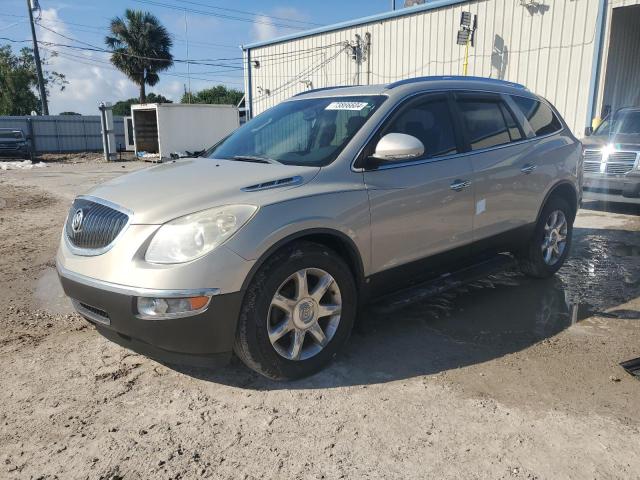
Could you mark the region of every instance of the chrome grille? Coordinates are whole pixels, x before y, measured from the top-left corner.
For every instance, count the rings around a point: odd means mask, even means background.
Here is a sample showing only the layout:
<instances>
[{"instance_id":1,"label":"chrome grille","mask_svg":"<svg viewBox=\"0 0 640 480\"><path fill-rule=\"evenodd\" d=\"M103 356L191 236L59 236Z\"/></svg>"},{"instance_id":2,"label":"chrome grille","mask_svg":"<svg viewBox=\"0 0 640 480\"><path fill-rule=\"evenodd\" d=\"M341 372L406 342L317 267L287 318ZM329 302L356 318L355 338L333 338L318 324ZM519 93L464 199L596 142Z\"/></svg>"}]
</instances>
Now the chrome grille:
<instances>
[{"instance_id":1,"label":"chrome grille","mask_svg":"<svg viewBox=\"0 0 640 480\"><path fill-rule=\"evenodd\" d=\"M594 150L586 150L584 153L584 158L583 171L587 173L602 173L610 175L623 175L631 171L634 167L638 153L625 151L614 151L603 158L603 152ZM605 163L602 163L604 159Z\"/></svg>"},{"instance_id":2,"label":"chrome grille","mask_svg":"<svg viewBox=\"0 0 640 480\"><path fill-rule=\"evenodd\" d=\"M606 168L606 174L614 174L618 175L625 174L632 170L633 166L633 163L607 163Z\"/></svg>"},{"instance_id":3,"label":"chrome grille","mask_svg":"<svg viewBox=\"0 0 640 480\"><path fill-rule=\"evenodd\" d=\"M608 158L608 162L615 162L630 163L632 166L635 161L637 154L636 152L612 152Z\"/></svg>"},{"instance_id":4,"label":"chrome grille","mask_svg":"<svg viewBox=\"0 0 640 480\"><path fill-rule=\"evenodd\" d=\"M599 173L600 171L600 162L585 162L583 166L583 168L584 172L591 173Z\"/></svg>"},{"instance_id":5,"label":"chrome grille","mask_svg":"<svg viewBox=\"0 0 640 480\"><path fill-rule=\"evenodd\" d=\"M86 250L89 255L96 255L105 252L127 224L129 220L129 215L115 208L82 197L75 200L70 210L65 227L65 234L71 245L79 249ZM79 222L77 216L82 217ZM76 225L73 224L76 216Z\"/></svg>"},{"instance_id":6,"label":"chrome grille","mask_svg":"<svg viewBox=\"0 0 640 480\"><path fill-rule=\"evenodd\" d=\"M584 159L585 163L588 162L595 162L600 163L602 158L602 154L600 151L586 150L584 153Z\"/></svg>"}]
</instances>

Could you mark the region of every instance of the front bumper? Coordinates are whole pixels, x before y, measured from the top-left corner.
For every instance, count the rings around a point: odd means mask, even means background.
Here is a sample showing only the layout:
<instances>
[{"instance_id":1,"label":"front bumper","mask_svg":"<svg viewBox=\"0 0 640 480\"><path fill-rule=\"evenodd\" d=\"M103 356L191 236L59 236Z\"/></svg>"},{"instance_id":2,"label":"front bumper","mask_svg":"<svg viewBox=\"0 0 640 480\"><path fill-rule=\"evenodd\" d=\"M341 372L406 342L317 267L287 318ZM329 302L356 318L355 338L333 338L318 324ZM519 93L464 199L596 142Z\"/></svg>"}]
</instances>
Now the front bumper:
<instances>
[{"instance_id":1,"label":"front bumper","mask_svg":"<svg viewBox=\"0 0 640 480\"><path fill-rule=\"evenodd\" d=\"M640 175L636 174L629 174L622 176L615 176L600 174L585 174L583 182L583 200L588 201L602 201L628 203L640 204Z\"/></svg>"},{"instance_id":2,"label":"front bumper","mask_svg":"<svg viewBox=\"0 0 640 480\"><path fill-rule=\"evenodd\" d=\"M3 146L0 146L0 157L24 157L29 155L30 151L29 146L20 146L7 145Z\"/></svg>"},{"instance_id":3,"label":"front bumper","mask_svg":"<svg viewBox=\"0 0 640 480\"><path fill-rule=\"evenodd\" d=\"M137 317L136 305L138 296L144 296L152 293L156 296L163 296L163 291L152 291L108 283L71 272L58 265L58 272L65 294L71 298L76 309L82 316L95 325L104 336L126 347L150 357L165 361L195 365L218 363L230 357L235 336L236 327L242 299L242 292L219 294L211 289L207 292L213 295L207 310L200 314L190 317L160 320L144 320ZM166 296L189 296L203 294L202 289L191 291L166 291Z\"/></svg>"}]
</instances>

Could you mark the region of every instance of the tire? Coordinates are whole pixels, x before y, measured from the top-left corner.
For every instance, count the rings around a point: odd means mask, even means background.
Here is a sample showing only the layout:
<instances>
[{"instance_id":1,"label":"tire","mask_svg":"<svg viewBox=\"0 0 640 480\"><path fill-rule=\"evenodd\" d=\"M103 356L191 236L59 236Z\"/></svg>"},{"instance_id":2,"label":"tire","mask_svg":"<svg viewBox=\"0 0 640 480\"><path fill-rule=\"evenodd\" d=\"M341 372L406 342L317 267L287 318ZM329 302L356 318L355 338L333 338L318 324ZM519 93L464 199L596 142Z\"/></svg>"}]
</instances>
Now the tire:
<instances>
[{"instance_id":1,"label":"tire","mask_svg":"<svg viewBox=\"0 0 640 480\"><path fill-rule=\"evenodd\" d=\"M352 330L357 310L357 291L353 275L344 260L334 251L322 245L305 241L300 241L286 247L272 255L259 269L248 287L241 309L234 347L234 352L249 368L273 380L293 380L311 375L319 371L331 361L346 342ZM322 289L328 283L326 293L316 299ZM307 284L309 294L305 296L306 289L298 286ZM337 305L342 305L339 314L335 313ZM304 272L307 282L303 281L300 272ZM322 336L318 331L314 323L322 329ZM281 338L275 339L285 331ZM281 295L276 299L276 293Z\"/></svg>"},{"instance_id":2,"label":"tire","mask_svg":"<svg viewBox=\"0 0 640 480\"><path fill-rule=\"evenodd\" d=\"M518 256L520 268L523 273L534 278L547 278L555 274L563 265L569 253L572 241L574 212L566 200L557 196L551 196L545 205L540 215L533 234L527 246ZM552 230L556 230L555 236L556 240L564 236L564 246L561 247L562 242L558 241L550 259L548 255L548 249L543 248L544 245L554 245ZM549 228L549 226L557 226L561 221L563 215L566 228ZM556 225L552 225L554 214L557 214Z\"/></svg>"}]
</instances>

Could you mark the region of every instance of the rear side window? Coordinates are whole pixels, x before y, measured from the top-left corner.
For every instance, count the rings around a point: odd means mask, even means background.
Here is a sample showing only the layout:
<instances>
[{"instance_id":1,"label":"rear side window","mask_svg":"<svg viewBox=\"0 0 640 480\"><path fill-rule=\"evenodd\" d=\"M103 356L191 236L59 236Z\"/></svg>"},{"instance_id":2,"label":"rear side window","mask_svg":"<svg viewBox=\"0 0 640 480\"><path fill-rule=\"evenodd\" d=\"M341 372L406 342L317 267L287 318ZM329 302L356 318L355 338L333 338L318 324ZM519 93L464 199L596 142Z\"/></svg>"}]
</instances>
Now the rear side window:
<instances>
[{"instance_id":1,"label":"rear side window","mask_svg":"<svg viewBox=\"0 0 640 480\"><path fill-rule=\"evenodd\" d=\"M443 99L432 99L418 102L403 110L389 125L385 130L383 134L394 133L402 133L414 136L422 142L425 148L425 157L429 158L448 155L457 153L457 148L453 124L447 100Z\"/></svg>"},{"instance_id":2,"label":"rear side window","mask_svg":"<svg viewBox=\"0 0 640 480\"><path fill-rule=\"evenodd\" d=\"M469 98L462 98L457 101L462 121L472 150L478 150L506 144L523 139L518 126L510 111L501 100L489 100Z\"/></svg>"},{"instance_id":3,"label":"rear side window","mask_svg":"<svg viewBox=\"0 0 640 480\"><path fill-rule=\"evenodd\" d=\"M534 99L516 96L512 96L512 98L529 122L536 135L541 136L553 133L562 129L562 125L557 117L549 107L543 103Z\"/></svg>"}]
</instances>

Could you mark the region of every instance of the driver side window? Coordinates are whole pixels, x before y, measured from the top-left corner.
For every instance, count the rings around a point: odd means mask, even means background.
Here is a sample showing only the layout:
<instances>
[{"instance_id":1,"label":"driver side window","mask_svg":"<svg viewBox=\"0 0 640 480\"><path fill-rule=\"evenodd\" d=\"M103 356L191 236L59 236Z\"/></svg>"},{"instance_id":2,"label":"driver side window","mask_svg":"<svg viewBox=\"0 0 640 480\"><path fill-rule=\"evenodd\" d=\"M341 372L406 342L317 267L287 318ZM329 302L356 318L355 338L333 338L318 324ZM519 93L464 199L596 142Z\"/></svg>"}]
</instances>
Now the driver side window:
<instances>
[{"instance_id":1,"label":"driver side window","mask_svg":"<svg viewBox=\"0 0 640 480\"><path fill-rule=\"evenodd\" d=\"M426 149L423 158L432 158L458 153L453 123L447 100L443 98L420 101L412 104L399 113L384 130L384 134L395 133L401 133L413 136L421 141Z\"/></svg>"}]
</instances>

